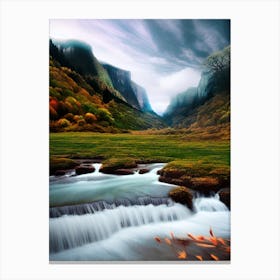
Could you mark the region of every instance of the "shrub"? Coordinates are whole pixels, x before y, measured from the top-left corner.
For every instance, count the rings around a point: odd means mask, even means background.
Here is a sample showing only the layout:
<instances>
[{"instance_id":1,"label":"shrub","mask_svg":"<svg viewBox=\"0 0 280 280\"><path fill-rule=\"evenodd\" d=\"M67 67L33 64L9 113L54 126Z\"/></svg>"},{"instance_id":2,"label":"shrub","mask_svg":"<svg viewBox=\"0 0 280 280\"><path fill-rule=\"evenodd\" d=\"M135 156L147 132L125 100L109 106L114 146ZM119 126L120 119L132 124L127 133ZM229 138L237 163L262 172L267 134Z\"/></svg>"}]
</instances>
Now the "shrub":
<instances>
[{"instance_id":1,"label":"shrub","mask_svg":"<svg viewBox=\"0 0 280 280\"><path fill-rule=\"evenodd\" d=\"M64 116L67 112L68 114L68 108L66 104L62 101L59 101L57 107L57 109L56 110L59 116Z\"/></svg>"},{"instance_id":2,"label":"shrub","mask_svg":"<svg viewBox=\"0 0 280 280\"><path fill-rule=\"evenodd\" d=\"M95 122L96 122L97 118L94 114L90 113L86 113L84 118L86 122L91 124Z\"/></svg>"},{"instance_id":3,"label":"shrub","mask_svg":"<svg viewBox=\"0 0 280 280\"><path fill-rule=\"evenodd\" d=\"M77 123L79 122L77 121L83 120L83 116L79 115L76 115L73 117L73 121Z\"/></svg>"},{"instance_id":4,"label":"shrub","mask_svg":"<svg viewBox=\"0 0 280 280\"><path fill-rule=\"evenodd\" d=\"M58 108L58 102L56 98L54 98L50 97L49 100L49 105L55 109L56 111Z\"/></svg>"},{"instance_id":5,"label":"shrub","mask_svg":"<svg viewBox=\"0 0 280 280\"><path fill-rule=\"evenodd\" d=\"M86 123L87 122L83 119L81 119L77 122L79 126L84 126Z\"/></svg>"},{"instance_id":6,"label":"shrub","mask_svg":"<svg viewBox=\"0 0 280 280\"><path fill-rule=\"evenodd\" d=\"M96 106L92 103L88 102L87 102L83 104L82 105L82 109L87 112L94 114L97 114L98 110Z\"/></svg>"},{"instance_id":7,"label":"shrub","mask_svg":"<svg viewBox=\"0 0 280 280\"><path fill-rule=\"evenodd\" d=\"M81 108L81 106L80 102L77 101L74 97L68 96L65 100L65 104L67 104L68 109L69 107L69 112L71 112L75 114L79 113Z\"/></svg>"},{"instance_id":8,"label":"shrub","mask_svg":"<svg viewBox=\"0 0 280 280\"><path fill-rule=\"evenodd\" d=\"M74 120L74 115L71 113L66 113L68 114L64 115L64 118L70 121L71 122L75 121Z\"/></svg>"},{"instance_id":9,"label":"shrub","mask_svg":"<svg viewBox=\"0 0 280 280\"><path fill-rule=\"evenodd\" d=\"M62 127L63 128L68 126L72 124L67 120L68 119L62 118L57 121L58 126Z\"/></svg>"},{"instance_id":10,"label":"shrub","mask_svg":"<svg viewBox=\"0 0 280 280\"><path fill-rule=\"evenodd\" d=\"M58 115L55 109L51 106L49 108L50 119L52 120L56 120L58 117Z\"/></svg>"},{"instance_id":11,"label":"shrub","mask_svg":"<svg viewBox=\"0 0 280 280\"><path fill-rule=\"evenodd\" d=\"M113 123L114 120L111 114L107 109L103 108L99 108L97 113L98 115L98 120L102 121L106 121L110 124Z\"/></svg>"}]
</instances>

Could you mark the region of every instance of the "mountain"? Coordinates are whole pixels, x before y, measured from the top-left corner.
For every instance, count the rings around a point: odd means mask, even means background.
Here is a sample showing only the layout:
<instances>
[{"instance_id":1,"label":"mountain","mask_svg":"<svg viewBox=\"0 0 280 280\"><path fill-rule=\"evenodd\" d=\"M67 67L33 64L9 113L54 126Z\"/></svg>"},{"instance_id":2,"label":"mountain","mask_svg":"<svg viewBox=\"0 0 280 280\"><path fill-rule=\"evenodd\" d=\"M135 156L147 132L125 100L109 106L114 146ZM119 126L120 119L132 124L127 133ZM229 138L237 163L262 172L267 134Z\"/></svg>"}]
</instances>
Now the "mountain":
<instances>
[{"instance_id":1,"label":"mountain","mask_svg":"<svg viewBox=\"0 0 280 280\"><path fill-rule=\"evenodd\" d=\"M50 107L50 130L54 132L57 131L88 131L111 132L118 132L129 129L136 130L151 128L163 128L165 125L161 118L152 111L144 110L144 108L149 108L149 103L144 93L143 89L131 81L129 72L111 66L111 77L108 72L96 58L92 52L91 47L81 42L73 41L54 43L50 39L50 86L49 91Z\"/></svg>"},{"instance_id":2,"label":"mountain","mask_svg":"<svg viewBox=\"0 0 280 280\"><path fill-rule=\"evenodd\" d=\"M145 89L140 86L131 80L131 74L130 72L113 66L108 64L103 64L103 66L107 71L114 87L116 89L120 92L127 101L130 104L135 108L139 109L139 110L152 112L152 109L147 96Z\"/></svg>"},{"instance_id":3,"label":"mountain","mask_svg":"<svg viewBox=\"0 0 280 280\"><path fill-rule=\"evenodd\" d=\"M124 97L113 87L112 82L107 72L99 62L94 55L90 46L86 43L74 40L62 41L54 41L50 40L50 56L62 66L65 66L75 71L84 77L91 86L97 90L106 90L111 94L124 101L126 101Z\"/></svg>"},{"instance_id":4,"label":"mountain","mask_svg":"<svg viewBox=\"0 0 280 280\"><path fill-rule=\"evenodd\" d=\"M131 74L130 72L113 66L108 64L103 64L103 66L107 71L112 82L114 88L120 92L127 102L135 108L139 109L140 110L141 108L136 95L133 88L132 87Z\"/></svg>"},{"instance_id":5,"label":"mountain","mask_svg":"<svg viewBox=\"0 0 280 280\"><path fill-rule=\"evenodd\" d=\"M132 81L132 83L131 84L137 98L139 104L142 111L147 112L152 112L153 114L153 111L150 104L146 91L144 88Z\"/></svg>"},{"instance_id":6,"label":"mountain","mask_svg":"<svg viewBox=\"0 0 280 280\"><path fill-rule=\"evenodd\" d=\"M178 94L172 99L163 116L166 122L173 127L182 128L203 128L213 126L229 129L230 115L230 47L228 47L217 53L210 55L206 60L205 64L206 68L202 73L198 86L190 88L183 92Z\"/></svg>"},{"instance_id":7,"label":"mountain","mask_svg":"<svg viewBox=\"0 0 280 280\"><path fill-rule=\"evenodd\" d=\"M62 52L72 69L76 71L82 75L98 76L100 80L104 82L107 86L112 86L112 82L107 72L98 61L93 54L91 46L83 42L78 41L74 40L62 41L64 42L57 41L55 44L60 52Z\"/></svg>"},{"instance_id":8,"label":"mountain","mask_svg":"<svg viewBox=\"0 0 280 280\"><path fill-rule=\"evenodd\" d=\"M190 88L188 88L185 92L180 93L173 98L167 108L164 114L164 116L168 121L168 118L171 125L175 124L180 122L180 117L183 117L188 114L189 111L195 106L198 101L198 99L197 88L193 87Z\"/></svg>"}]
</instances>

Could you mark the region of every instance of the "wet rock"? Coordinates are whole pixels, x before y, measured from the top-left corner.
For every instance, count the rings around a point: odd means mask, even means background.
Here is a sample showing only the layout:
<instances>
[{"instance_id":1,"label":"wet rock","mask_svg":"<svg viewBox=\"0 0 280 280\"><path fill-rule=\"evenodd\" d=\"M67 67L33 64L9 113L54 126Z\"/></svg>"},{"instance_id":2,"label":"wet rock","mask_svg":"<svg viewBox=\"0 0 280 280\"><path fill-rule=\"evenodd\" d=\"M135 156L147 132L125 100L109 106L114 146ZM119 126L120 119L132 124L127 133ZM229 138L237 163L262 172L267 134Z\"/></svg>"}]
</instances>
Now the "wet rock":
<instances>
[{"instance_id":1,"label":"wet rock","mask_svg":"<svg viewBox=\"0 0 280 280\"><path fill-rule=\"evenodd\" d=\"M66 174L66 170L56 170L54 174L56 176L62 176Z\"/></svg>"},{"instance_id":2,"label":"wet rock","mask_svg":"<svg viewBox=\"0 0 280 280\"><path fill-rule=\"evenodd\" d=\"M161 169L157 171L157 175L162 175L163 173L163 169Z\"/></svg>"},{"instance_id":3,"label":"wet rock","mask_svg":"<svg viewBox=\"0 0 280 280\"><path fill-rule=\"evenodd\" d=\"M150 170L146 168L143 168L139 170L139 174L144 174L149 172Z\"/></svg>"},{"instance_id":4,"label":"wet rock","mask_svg":"<svg viewBox=\"0 0 280 280\"><path fill-rule=\"evenodd\" d=\"M214 192L218 191L221 187L219 185L219 181L217 178L209 177L194 177L196 178L191 178L189 181L189 187L197 191L204 192Z\"/></svg>"},{"instance_id":5,"label":"wet rock","mask_svg":"<svg viewBox=\"0 0 280 280\"><path fill-rule=\"evenodd\" d=\"M87 165L82 165L84 166L79 166L75 169L76 175L87 174L87 173L91 173L95 171L95 168L93 166Z\"/></svg>"},{"instance_id":6,"label":"wet rock","mask_svg":"<svg viewBox=\"0 0 280 280\"><path fill-rule=\"evenodd\" d=\"M221 201L230 209L230 188L224 188L222 189L218 192L218 196L219 195Z\"/></svg>"},{"instance_id":7,"label":"wet rock","mask_svg":"<svg viewBox=\"0 0 280 280\"><path fill-rule=\"evenodd\" d=\"M130 175L134 174L134 171L130 169L118 169L114 170L111 174L120 175Z\"/></svg>"},{"instance_id":8,"label":"wet rock","mask_svg":"<svg viewBox=\"0 0 280 280\"><path fill-rule=\"evenodd\" d=\"M193 209L193 202L192 204L193 195L192 191L189 188L181 186L173 189L169 192L169 195L174 201L182 204L187 205L188 208Z\"/></svg>"}]
</instances>

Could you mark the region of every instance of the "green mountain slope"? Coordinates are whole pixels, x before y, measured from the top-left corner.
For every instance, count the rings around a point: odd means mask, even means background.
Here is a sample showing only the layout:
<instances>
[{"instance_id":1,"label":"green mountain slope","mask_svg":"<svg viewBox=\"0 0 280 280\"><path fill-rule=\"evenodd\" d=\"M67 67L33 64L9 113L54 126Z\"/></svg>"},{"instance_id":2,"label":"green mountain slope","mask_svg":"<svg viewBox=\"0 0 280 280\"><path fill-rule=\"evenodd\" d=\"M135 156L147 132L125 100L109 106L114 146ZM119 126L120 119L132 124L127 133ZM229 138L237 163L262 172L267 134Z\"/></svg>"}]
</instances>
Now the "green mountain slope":
<instances>
[{"instance_id":1,"label":"green mountain slope","mask_svg":"<svg viewBox=\"0 0 280 280\"><path fill-rule=\"evenodd\" d=\"M114 89L105 84L98 76L89 79L87 75L84 76L69 67L61 66L60 63L51 56L50 59L50 79L49 98L50 103L49 107L50 111L50 129L52 132L65 131L86 131L109 132L120 132L124 130L131 129L140 130L150 128L159 128L164 127L164 123L156 114L143 112L134 108L125 101L117 96Z\"/></svg>"},{"instance_id":2,"label":"green mountain slope","mask_svg":"<svg viewBox=\"0 0 280 280\"><path fill-rule=\"evenodd\" d=\"M172 126L176 128L188 128L190 133L195 131L206 134L210 131L220 133L227 138L229 137L230 123L230 46L221 51L213 54L207 58L205 63L206 69L202 74L198 87L194 88L190 88L173 98L164 115L164 119Z\"/></svg>"},{"instance_id":3,"label":"green mountain slope","mask_svg":"<svg viewBox=\"0 0 280 280\"><path fill-rule=\"evenodd\" d=\"M62 66L65 66L75 71L84 77L84 78L92 87L96 88L107 88L110 92L121 100L126 101L124 97L119 91L114 88L111 80L106 70L99 62L94 55L90 46L83 42L72 40L64 41L60 42L60 41L54 43L50 39L50 56Z\"/></svg>"}]
</instances>

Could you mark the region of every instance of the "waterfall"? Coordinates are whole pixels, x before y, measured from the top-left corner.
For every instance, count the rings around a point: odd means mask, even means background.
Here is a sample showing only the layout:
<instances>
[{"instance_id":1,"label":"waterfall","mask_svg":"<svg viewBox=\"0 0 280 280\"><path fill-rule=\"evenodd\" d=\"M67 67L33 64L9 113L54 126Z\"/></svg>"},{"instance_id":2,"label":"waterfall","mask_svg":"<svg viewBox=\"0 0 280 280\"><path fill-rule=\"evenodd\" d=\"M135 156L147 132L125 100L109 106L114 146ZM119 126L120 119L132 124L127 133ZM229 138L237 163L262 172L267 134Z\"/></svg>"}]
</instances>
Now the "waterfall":
<instances>
[{"instance_id":1,"label":"waterfall","mask_svg":"<svg viewBox=\"0 0 280 280\"><path fill-rule=\"evenodd\" d=\"M208 235L210 226L218 236L230 237L230 212L227 208L219 199L219 195L215 194L208 198L195 193L193 200L193 212L184 205L173 202L167 195L174 185L159 182L157 171L162 168L165 164L151 164L138 167L150 169L148 173L140 174L136 172L132 175L122 176L104 174L99 172L101 164L93 164L95 171L91 173L77 176L68 175L50 179L49 239L50 243L50 260L57 260L163 260L174 258L168 246L158 246L154 239L155 236L170 236L171 231L177 236L186 236L187 231L193 234Z\"/></svg>"},{"instance_id":2,"label":"waterfall","mask_svg":"<svg viewBox=\"0 0 280 280\"><path fill-rule=\"evenodd\" d=\"M135 227L148 224L155 223L181 220L191 216L191 211L182 205L176 203L172 206L162 205L155 206L151 204L149 205L138 205L126 207L124 206L120 206L113 209L106 209L100 212L93 214L88 214L80 216L67 216L67 215L57 218L50 219L49 230L50 228L50 251L55 252L83 245L89 243L94 242L108 238L114 233L119 231L123 228L130 227Z\"/></svg>"},{"instance_id":3,"label":"waterfall","mask_svg":"<svg viewBox=\"0 0 280 280\"><path fill-rule=\"evenodd\" d=\"M193 200L193 202L194 208L196 212L205 211L209 212L224 211L229 211L227 207L224 203L219 200L219 196L217 193L215 196L209 197L199 196Z\"/></svg>"},{"instance_id":4,"label":"waterfall","mask_svg":"<svg viewBox=\"0 0 280 280\"><path fill-rule=\"evenodd\" d=\"M142 197L135 199L118 199L112 203L109 203L105 201L100 201L89 203L73 205L56 207L51 207L49 210L49 218L56 218L65 215L78 215L91 214L107 209L112 209L122 205L124 206L143 205L147 205L151 204L156 206L164 204L167 205L173 205L173 201L169 198L165 197L160 198L156 197L157 198L150 197Z\"/></svg>"}]
</instances>

